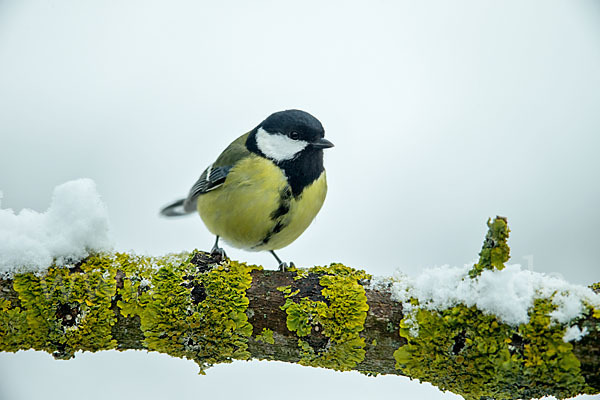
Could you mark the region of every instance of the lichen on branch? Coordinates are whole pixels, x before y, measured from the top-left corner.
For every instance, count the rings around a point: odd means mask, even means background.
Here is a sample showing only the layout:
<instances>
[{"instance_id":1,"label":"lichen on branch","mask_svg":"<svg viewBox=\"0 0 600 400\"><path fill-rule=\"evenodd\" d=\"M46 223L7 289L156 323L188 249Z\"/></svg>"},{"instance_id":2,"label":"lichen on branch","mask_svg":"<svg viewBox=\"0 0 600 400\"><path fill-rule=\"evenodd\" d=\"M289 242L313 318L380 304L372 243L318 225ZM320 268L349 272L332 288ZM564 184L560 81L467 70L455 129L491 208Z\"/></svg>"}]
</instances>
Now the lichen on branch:
<instances>
[{"instance_id":1,"label":"lichen on branch","mask_svg":"<svg viewBox=\"0 0 600 400\"><path fill-rule=\"evenodd\" d=\"M53 266L43 273L22 273L0 281L0 351L37 350L48 352L61 359L72 358L77 351L144 349L196 361L202 373L213 364L250 359L277 360L344 371L356 370L369 375L400 374L430 382L444 390L450 390L469 399L487 398L506 399L527 398L553 395L562 398L584 393L600 393L600 306L585 303L583 312L567 321L558 321L553 316L557 311L556 299L565 293L548 293L537 298L529 309L526 323L510 324L486 310L462 303L439 308L428 306L405 284L407 300L394 298L393 286L402 282L386 279L377 281L365 272L337 264L306 269L294 268L284 272L271 271L197 251L189 253L152 257L120 253L95 254L70 267ZM509 256L507 219L498 218L488 223L489 229L477 264L460 279L476 281L504 268Z\"/></svg>"},{"instance_id":2,"label":"lichen on branch","mask_svg":"<svg viewBox=\"0 0 600 400\"><path fill-rule=\"evenodd\" d=\"M503 269L505 264L510 259L510 249L507 243L510 230L507 223L507 218L498 216L492 221L491 219L487 221L488 230L483 244L478 263L475 264L469 274L472 279L480 275L483 270Z\"/></svg>"}]
</instances>

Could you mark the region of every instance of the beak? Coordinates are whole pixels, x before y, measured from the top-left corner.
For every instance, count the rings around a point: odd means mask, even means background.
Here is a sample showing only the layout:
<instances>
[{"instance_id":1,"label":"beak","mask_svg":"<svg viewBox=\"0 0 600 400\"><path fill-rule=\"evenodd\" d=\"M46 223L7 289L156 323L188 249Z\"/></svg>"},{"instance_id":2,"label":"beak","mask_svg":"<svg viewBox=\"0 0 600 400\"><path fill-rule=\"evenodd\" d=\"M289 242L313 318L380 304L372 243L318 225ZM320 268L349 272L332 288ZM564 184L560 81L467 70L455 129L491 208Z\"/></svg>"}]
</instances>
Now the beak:
<instances>
[{"instance_id":1,"label":"beak","mask_svg":"<svg viewBox=\"0 0 600 400\"><path fill-rule=\"evenodd\" d=\"M311 145L313 148L320 149L324 149L334 147L334 144L326 139L325 138L321 138L316 141L311 143Z\"/></svg>"}]
</instances>

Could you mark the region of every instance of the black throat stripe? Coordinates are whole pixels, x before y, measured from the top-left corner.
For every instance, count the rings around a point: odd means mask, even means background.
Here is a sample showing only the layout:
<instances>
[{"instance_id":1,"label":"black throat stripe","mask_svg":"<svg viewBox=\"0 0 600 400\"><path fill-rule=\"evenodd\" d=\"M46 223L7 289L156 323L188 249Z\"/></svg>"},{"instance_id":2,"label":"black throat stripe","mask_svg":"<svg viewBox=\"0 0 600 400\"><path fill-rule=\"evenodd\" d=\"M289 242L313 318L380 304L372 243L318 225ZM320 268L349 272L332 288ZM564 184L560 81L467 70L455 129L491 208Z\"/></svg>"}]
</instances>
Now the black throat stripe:
<instances>
[{"instance_id":1,"label":"black throat stripe","mask_svg":"<svg viewBox=\"0 0 600 400\"><path fill-rule=\"evenodd\" d=\"M294 197L299 197L302 192L305 188L316 180L317 180L324 170L323 163L323 150L309 150L300 154L300 156L291 160L283 161L277 164L281 168L284 170L286 176Z\"/></svg>"}]
</instances>

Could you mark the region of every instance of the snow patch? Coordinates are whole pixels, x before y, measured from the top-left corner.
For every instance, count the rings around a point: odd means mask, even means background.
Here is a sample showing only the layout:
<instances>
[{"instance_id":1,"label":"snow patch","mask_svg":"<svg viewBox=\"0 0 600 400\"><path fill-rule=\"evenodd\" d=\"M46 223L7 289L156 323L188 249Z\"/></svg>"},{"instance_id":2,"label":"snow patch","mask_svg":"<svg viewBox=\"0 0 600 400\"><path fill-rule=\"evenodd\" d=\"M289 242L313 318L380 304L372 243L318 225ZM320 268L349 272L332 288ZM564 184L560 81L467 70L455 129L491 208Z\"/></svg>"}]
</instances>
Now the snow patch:
<instances>
[{"instance_id":1,"label":"snow patch","mask_svg":"<svg viewBox=\"0 0 600 400\"><path fill-rule=\"evenodd\" d=\"M95 181L88 179L77 179L55 187L50 206L47 211L41 213L28 209L23 209L16 215L12 209L0 209L0 276L7 277L16 272L42 272L54 262L60 265L77 262L89 255L90 251L103 251L112 249L112 242L109 237L109 226L107 210L96 189Z\"/></svg>"},{"instance_id":2,"label":"snow patch","mask_svg":"<svg viewBox=\"0 0 600 400\"><path fill-rule=\"evenodd\" d=\"M578 341L585 336L588 332L587 326L582 330L576 325L573 326L567 328L563 337L563 341L566 342L574 341Z\"/></svg>"},{"instance_id":3,"label":"snow patch","mask_svg":"<svg viewBox=\"0 0 600 400\"><path fill-rule=\"evenodd\" d=\"M474 305L484 313L496 315L503 322L515 326L529 321L528 311L533 305L536 298L550 298L556 308L550 315L554 322L564 324L582 315L586 303L596 308L600 308L600 296L588 288L566 282L562 278L524 269L518 264L508 265L502 270L484 270L479 277L472 279L467 275L473 264L469 264L462 267L453 267L445 266L428 269L415 277L400 276L395 278L391 285L392 299L403 303L403 307L407 305L410 297L418 298L420 308L431 310L442 310L463 304L469 307Z\"/></svg>"}]
</instances>

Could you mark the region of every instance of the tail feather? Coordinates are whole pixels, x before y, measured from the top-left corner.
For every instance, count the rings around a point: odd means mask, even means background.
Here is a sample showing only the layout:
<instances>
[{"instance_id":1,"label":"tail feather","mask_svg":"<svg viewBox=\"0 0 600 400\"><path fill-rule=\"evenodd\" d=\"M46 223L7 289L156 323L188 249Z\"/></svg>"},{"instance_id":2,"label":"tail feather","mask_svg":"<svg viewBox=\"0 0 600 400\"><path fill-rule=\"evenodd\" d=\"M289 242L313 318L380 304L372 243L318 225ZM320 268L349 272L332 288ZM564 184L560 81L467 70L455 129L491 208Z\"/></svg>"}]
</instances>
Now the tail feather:
<instances>
[{"instance_id":1,"label":"tail feather","mask_svg":"<svg viewBox=\"0 0 600 400\"><path fill-rule=\"evenodd\" d=\"M161 209L160 214L167 217L173 217L184 216L195 211L192 210L187 212L184 208L185 199L180 199L168 205Z\"/></svg>"}]
</instances>

